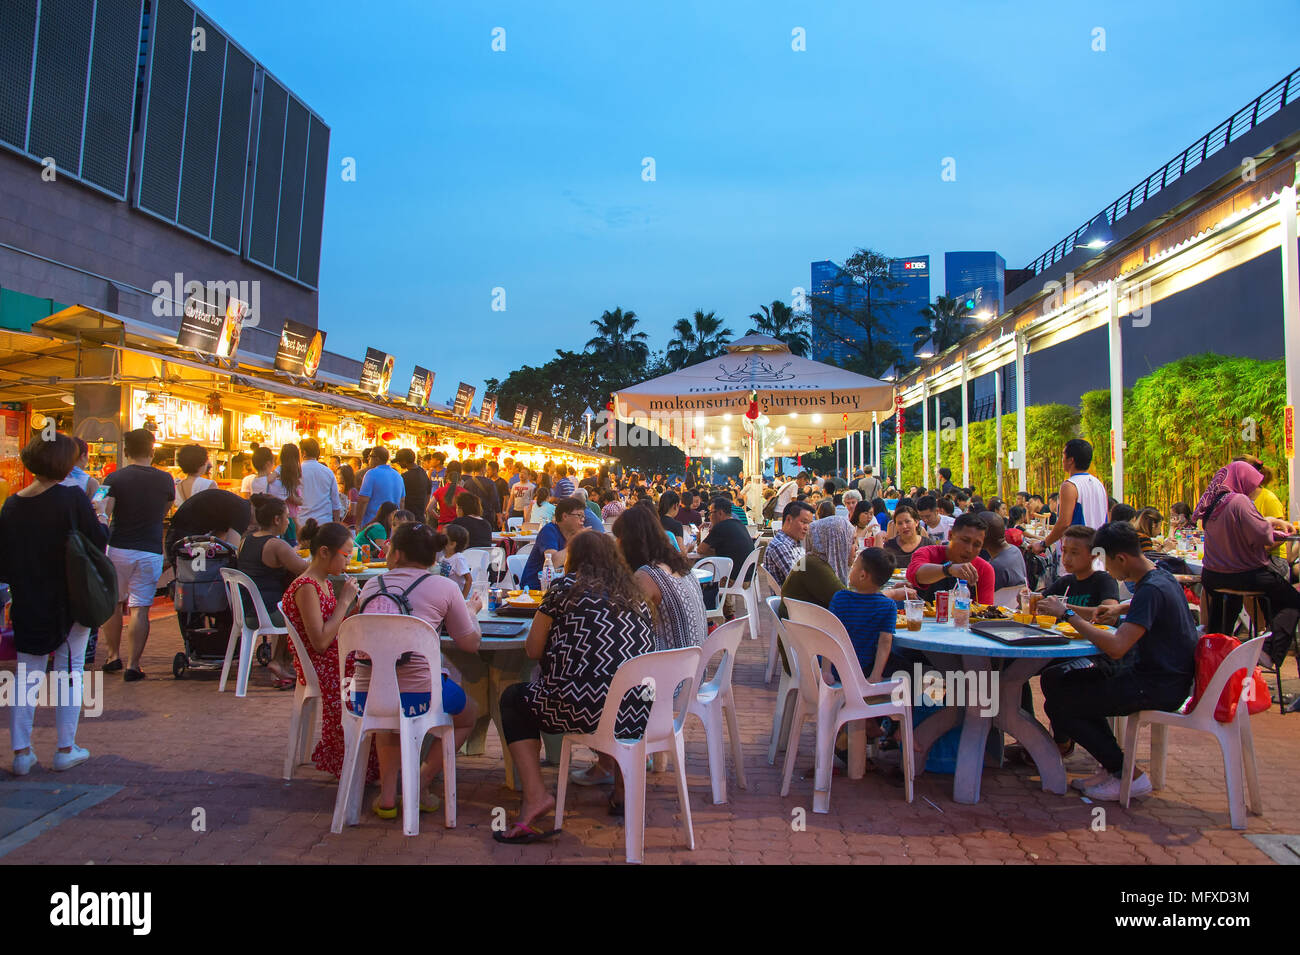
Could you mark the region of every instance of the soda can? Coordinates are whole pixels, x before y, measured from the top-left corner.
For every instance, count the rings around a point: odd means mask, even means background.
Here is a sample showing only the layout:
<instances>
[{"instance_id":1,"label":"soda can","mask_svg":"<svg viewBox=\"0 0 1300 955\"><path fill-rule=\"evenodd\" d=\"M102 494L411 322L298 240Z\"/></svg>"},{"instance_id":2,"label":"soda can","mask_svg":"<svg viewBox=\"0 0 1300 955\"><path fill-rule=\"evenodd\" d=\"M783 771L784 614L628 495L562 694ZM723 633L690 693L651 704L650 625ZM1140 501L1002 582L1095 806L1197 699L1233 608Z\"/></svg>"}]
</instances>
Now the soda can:
<instances>
[{"instance_id":1,"label":"soda can","mask_svg":"<svg viewBox=\"0 0 1300 955\"><path fill-rule=\"evenodd\" d=\"M488 610L495 613L500 607L500 590L493 588L489 592Z\"/></svg>"},{"instance_id":2,"label":"soda can","mask_svg":"<svg viewBox=\"0 0 1300 955\"><path fill-rule=\"evenodd\" d=\"M951 591L939 591L935 596L936 622L938 624L948 623L949 618L949 612L951 595Z\"/></svg>"}]
</instances>

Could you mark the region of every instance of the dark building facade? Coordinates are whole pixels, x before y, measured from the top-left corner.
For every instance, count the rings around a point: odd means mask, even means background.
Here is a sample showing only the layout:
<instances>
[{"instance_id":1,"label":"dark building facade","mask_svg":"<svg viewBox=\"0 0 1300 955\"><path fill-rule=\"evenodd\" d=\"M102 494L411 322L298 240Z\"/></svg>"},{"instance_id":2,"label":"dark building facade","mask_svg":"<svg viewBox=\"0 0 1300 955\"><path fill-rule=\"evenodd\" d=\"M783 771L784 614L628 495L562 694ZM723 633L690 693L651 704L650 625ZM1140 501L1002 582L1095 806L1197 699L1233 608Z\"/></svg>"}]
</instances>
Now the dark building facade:
<instances>
[{"instance_id":1,"label":"dark building facade","mask_svg":"<svg viewBox=\"0 0 1300 955\"><path fill-rule=\"evenodd\" d=\"M165 327L178 328L188 282L238 296L253 306L243 345L260 354L272 353L285 318L315 327L330 129L313 111L198 9L184 0L5 0L0 5L0 153L0 287L65 304L79 304Z\"/></svg>"}]
</instances>

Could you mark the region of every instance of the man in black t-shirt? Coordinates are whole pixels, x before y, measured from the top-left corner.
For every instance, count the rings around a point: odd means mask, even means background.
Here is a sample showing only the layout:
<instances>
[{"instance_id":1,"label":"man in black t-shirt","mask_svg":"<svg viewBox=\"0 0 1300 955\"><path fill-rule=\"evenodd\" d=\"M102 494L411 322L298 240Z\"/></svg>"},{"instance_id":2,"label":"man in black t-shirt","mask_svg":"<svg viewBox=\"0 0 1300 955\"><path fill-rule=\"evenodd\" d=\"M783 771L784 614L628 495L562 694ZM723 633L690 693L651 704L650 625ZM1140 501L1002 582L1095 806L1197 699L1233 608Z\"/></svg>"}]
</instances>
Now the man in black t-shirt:
<instances>
[{"instance_id":1,"label":"man in black t-shirt","mask_svg":"<svg viewBox=\"0 0 1300 955\"><path fill-rule=\"evenodd\" d=\"M163 568L164 519L175 498L175 483L168 473L153 467L154 437L149 430L137 429L124 435L124 452L129 464L104 477L103 485L108 489L103 502L104 513L110 524L108 555L117 572L119 599L131 616L130 635L124 678L128 682L143 679L145 675L139 668L141 656L149 635L149 612ZM106 673L124 668L120 654L124 609L120 604L118 610L102 629L109 657L103 668Z\"/></svg>"},{"instance_id":2,"label":"man in black t-shirt","mask_svg":"<svg viewBox=\"0 0 1300 955\"><path fill-rule=\"evenodd\" d=\"M1153 709L1172 711L1180 707L1192 689L1197 635L1182 588L1167 571L1158 568L1143 555L1136 529L1126 522L1109 522L1098 529L1092 545L1104 551L1108 573L1117 579L1136 583L1130 603L1108 606L1094 614L1098 625L1118 624L1118 630L1103 629L1085 620L1060 597L1045 598L1039 605L1043 613L1063 614L1075 629L1105 653L1099 664L1075 669L1055 668L1042 676L1045 708L1055 728L1078 742L1101 763L1102 771L1078 784L1091 799L1118 800L1124 755L1108 725L1107 718ZM1147 775L1139 772L1132 782L1131 795L1144 796L1153 788Z\"/></svg>"},{"instance_id":3,"label":"man in black t-shirt","mask_svg":"<svg viewBox=\"0 0 1300 955\"><path fill-rule=\"evenodd\" d=\"M431 488L431 482L427 472L417 465L414 451L408 448L403 448L398 450L394 456L394 461L401 469L401 475L404 487L403 509L415 514L418 521L422 521L427 509Z\"/></svg>"},{"instance_id":4,"label":"man in black t-shirt","mask_svg":"<svg viewBox=\"0 0 1300 955\"><path fill-rule=\"evenodd\" d=\"M754 548L754 542L745 526L732 516L730 499L725 496L717 496L712 500L710 514L711 526L707 537L697 545L696 552L700 557L717 556L732 559L732 577L739 572L741 566Z\"/></svg>"},{"instance_id":5,"label":"man in black t-shirt","mask_svg":"<svg viewBox=\"0 0 1300 955\"><path fill-rule=\"evenodd\" d=\"M510 486L508 481L500 476L500 469L497 461L488 461L486 468L486 477L495 487L498 497L498 511L503 510L510 499Z\"/></svg>"}]
</instances>

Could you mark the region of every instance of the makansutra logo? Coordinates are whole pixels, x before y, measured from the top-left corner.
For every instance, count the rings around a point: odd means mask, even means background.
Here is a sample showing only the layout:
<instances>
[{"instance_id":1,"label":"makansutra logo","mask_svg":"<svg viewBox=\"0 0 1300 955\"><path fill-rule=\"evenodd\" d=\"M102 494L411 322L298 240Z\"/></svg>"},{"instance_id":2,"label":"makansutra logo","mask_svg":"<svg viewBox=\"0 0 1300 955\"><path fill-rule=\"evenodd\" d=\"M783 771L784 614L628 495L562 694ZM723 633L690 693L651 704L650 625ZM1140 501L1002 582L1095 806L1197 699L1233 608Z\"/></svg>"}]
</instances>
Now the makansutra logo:
<instances>
[{"instance_id":1,"label":"makansutra logo","mask_svg":"<svg viewBox=\"0 0 1300 955\"><path fill-rule=\"evenodd\" d=\"M151 932L151 893L146 891L118 892L82 892L75 883L68 892L56 892L51 897L50 925L61 927L104 926L129 926L136 936L147 935Z\"/></svg>"},{"instance_id":2,"label":"makansutra logo","mask_svg":"<svg viewBox=\"0 0 1300 955\"><path fill-rule=\"evenodd\" d=\"M766 383L793 380L796 376L792 373L786 375L785 371L793 362L787 361L779 368L774 368L770 362L758 355L749 355L735 370L729 371L724 363L720 361L718 366L724 374L715 377L715 380L723 382L762 382Z\"/></svg>"}]
</instances>

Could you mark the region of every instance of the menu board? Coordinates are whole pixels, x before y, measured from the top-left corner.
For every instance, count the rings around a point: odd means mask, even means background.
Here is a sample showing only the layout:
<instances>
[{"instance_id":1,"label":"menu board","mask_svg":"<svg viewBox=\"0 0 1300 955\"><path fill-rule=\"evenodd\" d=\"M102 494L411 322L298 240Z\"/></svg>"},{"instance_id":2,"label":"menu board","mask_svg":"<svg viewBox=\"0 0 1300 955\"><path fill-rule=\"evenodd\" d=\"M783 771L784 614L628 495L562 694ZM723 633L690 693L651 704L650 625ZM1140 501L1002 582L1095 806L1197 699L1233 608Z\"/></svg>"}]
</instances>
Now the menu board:
<instances>
[{"instance_id":1,"label":"menu board","mask_svg":"<svg viewBox=\"0 0 1300 955\"><path fill-rule=\"evenodd\" d=\"M528 409L524 404L516 404L512 425L517 431L522 429L526 418Z\"/></svg>"},{"instance_id":2,"label":"menu board","mask_svg":"<svg viewBox=\"0 0 1300 955\"><path fill-rule=\"evenodd\" d=\"M460 381L454 403L453 412L457 417L466 417L470 410L475 392L475 387Z\"/></svg>"},{"instance_id":3,"label":"menu board","mask_svg":"<svg viewBox=\"0 0 1300 955\"><path fill-rule=\"evenodd\" d=\"M491 424L495 417L497 402L496 396L490 394L484 396L480 410L480 418L482 422Z\"/></svg>"},{"instance_id":4,"label":"menu board","mask_svg":"<svg viewBox=\"0 0 1300 955\"><path fill-rule=\"evenodd\" d=\"M275 369L314 379L320 366L326 333L322 331L292 320L285 320L274 364Z\"/></svg>"},{"instance_id":5,"label":"menu board","mask_svg":"<svg viewBox=\"0 0 1300 955\"><path fill-rule=\"evenodd\" d=\"M193 349L219 357L232 358L236 355L243 322L249 311L249 305L233 297L227 299L224 311L217 306L196 295L191 295L186 301L177 340L179 346Z\"/></svg>"},{"instance_id":6,"label":"menu board","mask_svg":"<svg viewBox=\"0 0 1300 955\"><path fill-rule=\"evenodd\" d=\"M373 348L367 348L359 384L362 390L381 397L387 397L393 373L395 361L394 356Z\"/></svg>"},{"instance_id":7,"label":"menu board","mask_svg":"<svg viewBox=\"0 0 1300 955\"><path fill-rule=\"evenodd\" d=\"M560 431L562 422L558 415L553 418L551 433L553 438L557 438Z\"/></svg>"},{"instance_id":8,"label":"menu board","mask_svg":"<svg viewBox=\"0 0 1300 955\"><path fill-rule=\"evenodd\" d=\"M407 403L419 409L424 409L428 407L434 381L435 373L417 365L414 370L408 390Z\"/></svg>"},{"instance_id":9,"label":"menu board","mask_svg":"<svg viewBox=\"0 0 1300 955\"><path fill-rule=\"evenodd\" d=\"M542 410L538 410L533 413L530 423L530 430L536 434L539 430L542 414Z\"/></svg>"}]
</instances>

